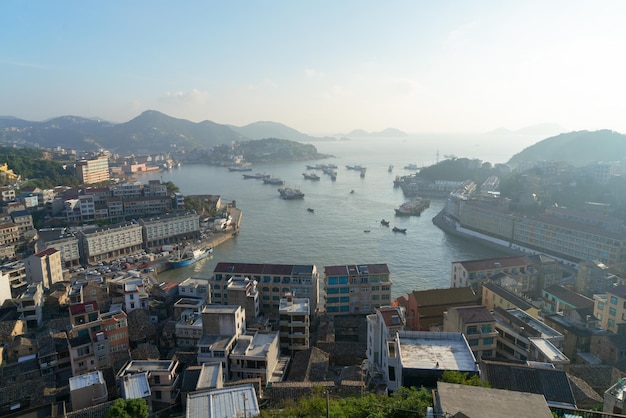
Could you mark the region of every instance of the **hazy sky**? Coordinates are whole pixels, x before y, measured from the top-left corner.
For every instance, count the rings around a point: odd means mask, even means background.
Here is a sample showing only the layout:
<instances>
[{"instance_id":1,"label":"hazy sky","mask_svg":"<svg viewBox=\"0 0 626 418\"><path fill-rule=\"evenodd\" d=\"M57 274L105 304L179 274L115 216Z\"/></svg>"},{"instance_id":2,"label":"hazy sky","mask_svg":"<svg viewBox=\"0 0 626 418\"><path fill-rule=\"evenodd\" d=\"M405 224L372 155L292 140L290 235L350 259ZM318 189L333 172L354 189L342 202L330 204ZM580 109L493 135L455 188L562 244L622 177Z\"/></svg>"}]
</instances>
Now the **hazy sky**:
<instances>
[{"instance_id":1,"label":"hazy sky","mask_svg":"<svg viewBox=\"0 0 626 418\"><path fill-rule=\"evenodd\" d=\"M0 12L0 113L34 121L62 115L95 116L122 123L149 109L198 122L204 120L240 126L262 120L279 122L309 134L348 132L358 128L376 132L391 126L408 132L483 132L499 127L514 129L545 122L556 123L569 130L607 128L626 133L626 1L365 1L114 1L4 1Z\"/></svg>"}]
</instances>

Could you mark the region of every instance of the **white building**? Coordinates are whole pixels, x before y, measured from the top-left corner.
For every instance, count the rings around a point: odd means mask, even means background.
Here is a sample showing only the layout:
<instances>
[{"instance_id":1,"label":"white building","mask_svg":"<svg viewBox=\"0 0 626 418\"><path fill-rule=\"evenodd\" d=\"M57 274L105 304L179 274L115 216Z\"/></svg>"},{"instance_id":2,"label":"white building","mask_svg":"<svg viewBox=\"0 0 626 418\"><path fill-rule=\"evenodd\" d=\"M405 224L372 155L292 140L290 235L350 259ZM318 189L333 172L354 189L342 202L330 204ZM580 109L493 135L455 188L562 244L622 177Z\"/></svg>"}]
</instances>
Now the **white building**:
<instances>
[{"instance_id":1,"label":"white building","mask_svg":"<svg viewBox=\"0 0 626 418\"><path fill-rule=\"evenodd\" d=\"M403 330L406 324L406 320L402 308L393 306L386 306L376 309L376 312L367 316L367 355L369 372L372 375L380 374L383 367L383 358L382 354L386 349L388 343L394 340L397 332Z\"/></svg>"},{"instance_id":2,"label":"white building","mask_svg":"<svg viewBox=\"0 0 626 418\"><path fill-rule=\"evenodd\" d=\"M308 298L295 298L290 294L280 300L279 317L280 341L280 347L283 352L288 352L292 354L297 351L305 350L309 348L310 342L310 310Z\"/></svg>"},{"instance_id":3,"label":"white building","mask_svg":"<svg viewBox=\"0 0 626 418\"><path fill-rule=\"evenodd\" d=\"M260 378L264 386L269 382L282 380L282 375L274 379L274 373L279 363L279 332L273 332L265 333L257 332L253 335L241 335L238 340L237 343L230 356L231 372L234 380L241 379L249 379Z\"/></svg>"},{"instance_id":4,"label":"white building","mask_svg":"<svg viewBox=\"0 0 626 418\"><path fill-rule=\"evenodd\" d=\"M183 297L189 297L193 298L204 299L207 303L211 303L210 298L209 286L210 279L206 278L192 277L194 278L189 277L181 282L178 287L180 296Z\"/></svg>"},{"instance_id":5,"label":"white building","mask_svg":"<svg viewBox=\"0 0 626 418\"><path fill-rule=\"evenodd\" d=\"M150 218L141 218L140 223L144 229L145 241L147 247L157 247L166 244L177 242L184 239L197 238L200 234L200 230L199 215L192 211L181 213L172 213Z\"/></svg>"},{"instance_id":6,"label":"white building","mask_svg":"<svg viewBox=\"0 0 626 418\"><path fill-rule=\"evenodd\" d=\"M79 237L82 249L83 259L86 263L93 264L106 260L116 258L120 256L137 252L142 250L143 246L143 242L142 227L136 223L129 223L125 224L120 224L107 227L79 231Z\"/></svg>"},{"instance_id":7,"label":"white building","mask_svg":"<svg viewBox=\"0 0 626 418\"><path fill-rule=\"evenodd\" d=\"M249 418L260 416L260 411L255 390L252 384L232 386L226 388L193 392L188 394L186 411L186 418L213 418L234 417Z\"/></svg>"}]
</instances>

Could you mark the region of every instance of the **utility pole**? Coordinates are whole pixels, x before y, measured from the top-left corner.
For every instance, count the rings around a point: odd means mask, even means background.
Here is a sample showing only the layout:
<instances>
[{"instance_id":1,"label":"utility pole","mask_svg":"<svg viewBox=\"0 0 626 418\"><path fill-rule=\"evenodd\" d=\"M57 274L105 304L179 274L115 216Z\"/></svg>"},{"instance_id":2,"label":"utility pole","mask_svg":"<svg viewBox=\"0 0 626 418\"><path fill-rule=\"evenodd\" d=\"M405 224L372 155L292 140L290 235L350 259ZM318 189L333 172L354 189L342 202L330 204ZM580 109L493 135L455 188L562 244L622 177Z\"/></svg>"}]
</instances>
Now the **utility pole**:
<instances>
[{"instance_id":1,"label":"utility pole","mask_svg":"<svg viewBox=\"0 0 626 418\"><path fill-rule=\"evenodd\" d=\"M329 391L327 390L325 391L326 399L326 418L330 418L329 407Z\"/></svg>"}]
</instances>

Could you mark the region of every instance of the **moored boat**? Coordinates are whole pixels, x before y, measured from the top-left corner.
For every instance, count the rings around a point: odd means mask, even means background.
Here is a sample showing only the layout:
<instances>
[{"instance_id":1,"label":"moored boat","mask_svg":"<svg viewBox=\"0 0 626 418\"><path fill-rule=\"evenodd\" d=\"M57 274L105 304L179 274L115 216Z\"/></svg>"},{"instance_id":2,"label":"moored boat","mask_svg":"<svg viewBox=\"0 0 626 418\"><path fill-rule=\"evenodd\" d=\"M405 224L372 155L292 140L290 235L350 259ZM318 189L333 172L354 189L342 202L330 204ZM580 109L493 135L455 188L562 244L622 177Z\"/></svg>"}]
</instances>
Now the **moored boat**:
<instances>
[{"instance_id":1,"label":"moored boat","mask_svg":"<svg viewBox=\"0 0 626 418\"><path fill-rule=\"evenodd\" d=\"M232 172L243 172L252 171L252 169L251 167L243 166L230 166L232 167L228 167L228 170Z\"/></svg>"},{"instance_id":2,"label":"moored boat","mask_svg":"<svg viewBox=\"0 0 626 418\"><path fill-rule=\"evenodd\" d=\"M264 184L279 185L283 185L284 183L284 181L282 179L274 177L269 177L263 179Z\"/></svg>"},{"instance_id":3,"label":"moored boat","mask_svg":"<svg viewBox=\"0 0 626 418\"><path fill-rule=\"evenodd\" d=\"M419 170L419 166L416 164L410 163L412 164L407 164L405 167L404 165L404 169L409 170Z\"/></svg>"},{"instance_id":4,"label":"moored boat","mask_svg":"<svg viewBox=\"0 0 626 418\"><path fill-rule=\"evenodd\" d=\"M415 196L411 201L403 203L399 208L395 209L396 216L419 216L430 204L430 200L422 198L423 197Z\"/></svg>"},{"instance_id":5,"label":"moored boat","mask_svg":"<svg viewBox=\"0 0 626 418\"><path fill-rule=\"evenodd\" d=\"M262 179L269 178L270 176L263 173L258 173L254 174L243 174L243 178L246 179Z\"/></svg>"},{"instance_id":6,"label":"moored boat","mask_svg":"<svg viewBox=\"0 0 626 418\"><path fill-rule=\"evenodd\" d=\"M195 249L189 248L182 253L179 254L169 260L170 266L173 268L178 268L190 265L205 258L214 251L212 247L202 247L204 248Z\"/></svg>"},{"instance_id":7,"label":"moored boat","mask_svg":"<svg viewBox=\"0 0 626 418\"><path fill-rule=\"evenodd\" d=\"M385 226L389 226L389 223L391 222L384 220L386 219L383 219L380 221L381 225Z\"/></svg>"},{"instance_id":8,"label":"moored boat","mask_svg":"<svg viewBox=\"0 0 626 418\"><path fill-rule=\"evenodd\" d=\"M281 198L287 200L302 199L305 195L299 189L295 189L290 187L285 187L283 188L279 188L278 191L280 195Z\"/></svg>"},{"instance_id":9,"label":"moored boat","mask_svg":"<svg viewBox=\"0 0 626 418\"><path fill-rule=\"evenodd\" d=\"M404 233L406 233L407 228L403 228L393 227L393 232Z\"/></svg>"},{"instance_id":10,"label":"moored boat","mask_svg":"<svg viewBox=\"0 0 626 418\"><path fill-rule=\"evenodd\" d=\"M312 208L307 208L307 211L311 213L314 213L314 209Z\"/></svg>"},{"instance_id":11,"label":"moored boat","mask_svg":"<svg viewBox=\"0 0 626 418\"><path fill-rule=\"evenodd\" d=\"M320 180L320 176L314 173L303 173L303 175L305 179L317 181Z\"/></svg>"}]
</instances>

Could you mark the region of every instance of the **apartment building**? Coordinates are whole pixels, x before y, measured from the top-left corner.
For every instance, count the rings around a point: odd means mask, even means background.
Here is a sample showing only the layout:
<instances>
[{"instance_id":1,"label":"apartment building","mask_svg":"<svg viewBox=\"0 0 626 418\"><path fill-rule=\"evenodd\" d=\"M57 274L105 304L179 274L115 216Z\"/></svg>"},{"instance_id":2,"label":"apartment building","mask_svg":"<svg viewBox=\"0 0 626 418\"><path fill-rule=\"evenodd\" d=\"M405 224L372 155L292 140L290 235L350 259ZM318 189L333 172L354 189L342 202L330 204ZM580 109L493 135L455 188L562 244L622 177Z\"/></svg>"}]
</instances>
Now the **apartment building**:
<instances>
[{"instance_id":1,"label":"apartment building","mask_svg":"<svg viewBox=\"0 0 626 418\"><path fill-rule=\"evenodd\" d=\"M210 282L212 303L221 304L230 304L224 297L223 286L227 285L230 278L235 276L242 277L247 277L256 281L260 299L260 310L264 315L278 317L281 298L289 292L296 297L309 298L311 312L316 314L319 304L319 275L315 265L265 264L233 263L221 262L216 265Z\"/></svg>"},{"instance_id":2,"label":"apartment building","mask_svg":"<svg viewBox=\"0 0 626 418\"><path fill-rule=\"evenodd\" d=\"M486 307L491 311L500 308L505 310L517 308L525 312L535 318L539 318L540 309L532 304L527 300L508 290L492 282L489 282L482 285L482 305Z\"/></svg>"},{"instance_id":3,"label":"apartment building","mask_svg":"<svg viewBox=\"0 0 626 418\"><path fill-rule=\"evenodd\" d=\"M94 371L69 378L69 386L72 410L76 411L108 401L108 392L106 382L101 371Z\"/></svg>"},{"instance_id":4,"label":"apartment building","mask_svg":"<svg viewBox=\"0 0 626 418\"><path fill-rule=\"evenodd\" d=\"M143 247L143 237L141 224L133 223L126 223L124 224L113 225L104 228L84 229L78 232L79 239L81 244L83 259L86 263L93 264L106 260L112 259L127 254L131 254L140 251Z\"/></svg>"},{"instance_id":5,"label":"apartment building","mask_svg":"<svg viewBox=\"0 0 626 418\"><path fill-rule=\"evenodd\" d=\"M38 253L49 248L53 248L59 251L62 265L67 268L78 266L80 263L79 241L75 234L64 228L53 228L51 229L40 229L38 232L38 237L35 248Z\"/></svg>"},{"instance_id":6,"label":"apartment building","mask_svg":"<svg viewBox=\"0 0 626 418\"><path fill-rule=\"evenodd\" d=\"M48 248L26 258L24 262L26 279L28 283L42 283L46 289L50 289L54 283L60 282L64 280L61 259L61 252L53 248Z\"/></svg>"},{"instance_id":7,"label":"apartment building","mask_svg":"<svg viewBox=\"0 0 626 418\"><path fill-rule=\"evenodd\" d=\"M279 311L280 348L282 351L293 355L295 352L308 349L310 344L310 310L308 298L295 298L288 294L285 298L281 299Z\"/></svg>"},{"instance_id":8,"label":"apartment building","mask_svg":"<svg viewBox=\"0 0 626 418\"><path fill-rule=\"evenodd\" d=\"M108 157L104 156L99 156L99 157L87 160L88 159L81 160L76 162L76 169L77 175L81 184L94 184L110 180Z\"/></svg>"},{"instance_id":9,"label":"apartment building","mask_svg":"<svg viewBox=\"0 0 626 418\"><path fill-rule=\"evenodd\" d=\"M145 216L154 215L158 215L169 212L173 209L171 198L166 196L161 197L158 196L154 197L149 197L127 198L122 200L124 208L125 215Z\"/></svg>"},{"instance_id":10,"label":"apartment building","mask_svg":"<svg viewBox=\"0 0 626 418\"><path fill-rule=\"evenodd\" d=\"M157 402L172 405L176 404L178 400L180 390L178 389L180 377L180 370L181 366L177 360L134 360L127 363L117 374L116 379L119 381L123 380L125 376L140 373L147 373L148 381L152 395L152 403Z\"/></svg>"},{"instance_id":11,"label":"apartment building","mask_svg":"<svg viewBox=\"0 0 626 418\"><path fill-rule=\"evenodd\" d=\"M2 275L7 277L10 285L12 297L16 298L20 295L27 285L24 262L19 261L12 262L6 263L0 266L0 271Z\"/></svg>"},{"instance_id":12,"label":"apartment building","mask_svg":"<svg viewBox=\"0 0 626 418\"><path fill-rule=\"evenodd\" d=\"M329 315L368 315L381 306L390 304L392 280L391 282L389 267L385 264L362 264L358 265L324 266L324 280L325 312Z\"/></svg>"},{"instance_id":13,"label":"apartment building","mask_svg":"<svg viewBox=\"0 0 626 418\"><path fill-rule=\"evenodd\" d=\"M538 273L529 258L525 256L513 256L488 259L452 262L450 287L471 287L478 292L481 285L487 282L494 276L501 273L506 273L508 277L516 283L515 288L522 294L529 294L537 291Z\"/></svg>"},{"instance_id":14,"label":"apartment building","mask_svg":"<svg viewBox=\"0 0 626 418\"><path fill-rule=\"evenodd\" d=\"M594 305L594 300L571 290L561 285L554 285L548 288L547 288L542 291L542 300L543 310L549 314L561 313L566 309L571 309L586 308L591 309Z\"/></svg>"},{"instance_id":15,"label":"apartment building","mask_svg":"<svg viewBox=\"0 0 626 418\"><path fill-rule=\"evenodd\" d=\"M380 374L382 370L387 369L388 365L383 362L383 353L386 349L387 344L395 339L395 334L399 331L404 330L406 321L403 309L396 306L384 306L376 309L375 313L371 314L367 316L367 348L368 372L373 376Z\"/></svg>"},{"instance_id":16,"label":"apartment building","mask_svg":"<svg viewBox=\"0 0 626 418\"><path fill-rule=\"evenodd\" d=\"M202 299L209 303L211 303L209 290L210 286L210 279L206 278L193 277L189 277L179 283L178 288L178 292L181 297L186 297Z\"/></svg>"},{"instance_id":17,"label":"apartment building","mask_svg":"<svg viewBox=\"0 0 626 418\"><path fill-rule=\"evenodd\" d=\"M481 295L477 295L471 287L462 287L460 288L434 289L419 291L413 291L408 296L406 311L406 329L414 331L428 331L441 330L443 325L443 318L444 312L453 307L458 306L471 306L479 304Z\"/></svg>"},{"instance_id":18,"label":"apartment building","mask_svg":"<svg viewBox=\"0 0 626 418\"><path fill-rule=\"evenodd\" d=\"M468 306L464 307L453 307L444 313L443 332L462 332L466 339L476 359L479 360L484 357L489 358L495 357L498 333L496 329L496 320L487 308L483 306Z\"/></svg>"},{"instance_id":19,"label":"apartment building","mask_svg":"<svg viewBox=\"0 0 626 418\"><path fill-rule=\"evenodd\" d=\"M162 245L178 242L182 240L200 238L199 216L194 212L182 212L180 213L172 213L150 218L143 218L138 221L143 228L144 240L147 247L158 247Z\"/></svg>"},{"instance_id":20,"label":"apartment building","mask_svg":"<svg viewBox=\"0 0 626 418\"><path fill-rule=\"evenodd\" d=\"M603 294L594 295L594 309L593 314L599 321L599 325L604 329L618 334L619 325L626 323L626 285L619 285Z\"/></svg>"},{"instance_id":21,"label":"apartment building","mask_svg":"<svg viewBox=\"0 0 626 418\"><path fill-rule=\"evenodd\" d=\"M263 386L272 381L282 381L282 375L274 379L274 374L279 364L280 351L279 348L279 332L257 332L253 335L241 335L238 340L236 345L230 355L230 360L231 372L234 380L243 379L251 379L260 378Z\"/></svg>"},{"instance_id":22,"label":"apartment building","mask_svg":"<svg viewBox=\"0 0 626 418\"><path fill-rule=\"evenodd\" d=\"M35 236L36 232L34 228L32 216L30 212L26 210L17 211L11 212L11 218L14 224L18 227L19 233L21 237L31 238Z\"/></svg>"},{"instance_id":23,"label":"apartment building","mask_svg":"<svg viewBox=\"0 0 626 418\"><path fill-rule=\"evenodd\" d=\"M43 325L43 316L42 312L44 303L43 287L41 282L29 284L24 292L17 299L17 312L20 314L19 319L25 321L28 329L33 330Z\"/></svg>"},{"instance_id":24,"label":"apartment building","mask_svg":"<svg viewBox=\"0 0 626 418\"><path fill-rule=\"evenodd\" d=\"M20 234L19 227L12 222L2 222L0 225L0 246L5 246L13 244L20 240Z\"/></svg>"}]
</instances>

